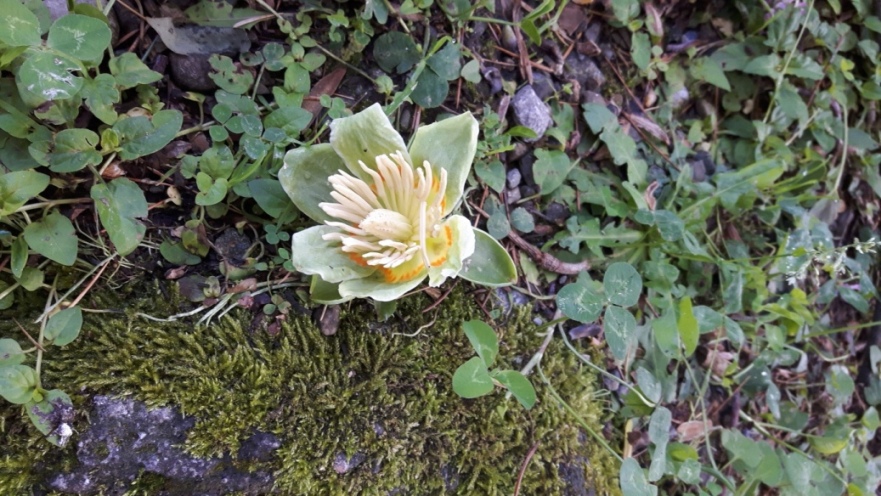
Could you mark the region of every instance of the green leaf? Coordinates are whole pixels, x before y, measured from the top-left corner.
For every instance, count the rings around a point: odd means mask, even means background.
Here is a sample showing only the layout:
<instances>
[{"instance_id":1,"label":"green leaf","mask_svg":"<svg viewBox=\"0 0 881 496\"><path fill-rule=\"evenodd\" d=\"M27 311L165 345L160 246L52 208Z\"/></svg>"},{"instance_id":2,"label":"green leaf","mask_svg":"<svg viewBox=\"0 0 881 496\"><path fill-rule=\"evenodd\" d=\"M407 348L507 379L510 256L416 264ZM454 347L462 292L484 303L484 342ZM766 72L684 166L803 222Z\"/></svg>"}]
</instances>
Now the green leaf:
<instances>
[{"instance_id":1,"label":"green leaf","mask_svg":"<svg viewBox=\"0 0 881 496\"><path fill-rule=\"evenodd\" d=\"M511 370L496 371L492 373L492 377L508 389L524 408L528 410L532 408L536 401L536 393L534 388L530 381L519 371Z\"/></svg>"},{"instance_id":2,"label":"green leaf","mask_svg":"<svg viewBox=\"0 0 881 496\"><path fill-rule=\"evenodd\" d=\"M147 228L137 219L148 217L148 206L142 190L133 182L125 178L119 178L109 183L92 186L91 193L101 222L120 255L125 256L132 252L139 244L143 238Z\"/></svg>"},{"instance_id":3,"label":"green leaf","mask_svg":"<svg viewBox=\"0 0 881 496\"><path fill-rule=\"evenodd\" d=\"M2 338L0 341L0 367L21 364L26 355L24 353L18 342L12 339L6 338Z\"/></svg>"},{"instance_id":4,"label":"green leaf","mask_svg":"<svg viewBox=\"0 0 881 496\"><path fill-rule=\"evenodd\" d=\"M517 279L516 269L512 259L501 244L486 233L478 229L474 229L475 239L475 250L473 255L466 260L459 277L480 285L494 287L507 286L515 283Z\"/></svg>"},{"instance_id":5,"label":"green leaf","mask_svg":"<svg viewBox=\"0 0 881 496\"><path fill-rule=\"evenodd\" d=\"M111 31L106 23L92 17L76 14L68 14L61 17L53 23L49 30L47 41L47 45L76 59L92 62L98 62L103 58L104 52L110 45L111 39Z\"/></svg>"},{"instance_id":6,"label":"green leaf","mask_svg":"<svg viewBox=\"0 0 881 496\"><path fill-rule=\"evenodd\" d=\"M332 201L330 193L334 190L326 178L345 169L346 165L329 144L319 144L306 147L295 148L285 153L284 164L278 175L279 182L289 198L299 210L316 222L323 223L334 218L327 215L318 205L322 202Z\"/></svg>"},{"instance_id":7,"label":"green leaf","mask_svg":"<svg viewBox=\"0 0 881 496\"><path fill-rule=\"evenodd\" d=\"M15 292L10 292L5 296L0 299L0 310L5 310L10 308L14 304L15 300ZM11 286L3 280L0 280L0 293L5 291Z\"/></svg>"},{"instance_id":8,"label":"green leaf","mask_svg":"<svg viewBox=\"0 0 881 496\"><path fill-rule=\"evenodd\" d=\"M51 147L52 151L48 155L49 168L54 172L63 173L75 172L84 168L88 165L95 165L100 164L102 159L101 155L96 149L100 139L96 133L88 129L73 128L60 131L55 136L54 143Z\"/></svg>"},{"instance_id":9,"label":"green leaf","mask_svg":"<svg viewBox=\"0 0 881 496\"><path fill-rule=\"evenodd\" d=\"M78 306L65 309L57 313L50 317L46 325L44 333L45 337L49 340L56 346L64 346L76 339L80 332L83 323L82 310Z\"/></svg>"},{"instance_id":10,"label":"green leaf","mask_svg":"<svg viewBox=\"0 0 881 496\"><path fill-rule=\"evenodd\" d=\"M491 377L483 360L479 357L473 357L462 365L458 367L453 376L452 381L453 391L462 398L470 399L479 397L487 394L493 391L494 385Z\"/></svg>"},{"instance_id":11,"label":"green leaf","mask_svg":"<svg viewBox=\"0 0 881 496\"><path fill-rule=\"evenodd\" d=\"M487 221L487 231L492 237L498 240L502 239L509 234L511 227L504 210L500 209L491 214Z\"/></svg>"},{"instance_id":12,"label":"green leaf","mask_svg":"<svg viewBox=\"0 0 881 496\"><path fill-rule=\"evenodd\" d=\"M38 18L28 8L24 6L20 0L0 0L0 9L3 13L3 24L0 28L0 43L13 47L35 46L41 43L41 32Z\"/></svg>"},{"instance_id":13,"label":"green leaf","mask_svg":"<svg viewBox=\"0 0 881 496\"><path fill-rule=\"evenodd\" d=\"M63 446L67 440L55 432L64 421L66 419L73 418L73 404L70 398L67 394L60 390L55 389L47 392L41 402L29 402L26 408L28 416L34 425L40 432L46 436L48 441L57 446Z\"/></svg>"},{"instance_id":14,"label":"green leaf","mask_svg":"<svg viewBox=\"0 0 881 496\"><path fill-rule=\"evenodd\" d=\"M637 461L633 458L626 458L622 463L619 476L619 481L622 494L629 496L657 496L657 487L650 484L646 478L645 474Z\"/></svg>"},{"instance_id":15,"label":"green leaf","mask_svg":"<svg viewBox=\"0 0 881 496\"><path fill-rule=\"evenodd\" d=\"M120 147L119 156L123 161L128 161L157 152L167 145L175 136L180 129L183 122L183 116L181 112L176 110L162 110L153 115L152 120L145 116L138 116L121 119L114 124L113 129L120 135Z\"/></svg>"},{"instance_id":16,"label":"green leaf","mask_svg":"<svg viewBox=\"0 0 881 496\"><path fill-rule=\"evenodd\" d=\"M666 467L667 455L666 451L668 442L670 437L669 432L672 420L672 413L666 407L660 406L656 408L651 417L648 430L649 440L655 445L655 449L652 455L652 461L649 470L648 481L657 481L662 477L666 471Z\"/></svg>"},{"instance_id":17,"label":"green leaf","mask_svg":"<svg viewBox=\"0 0 881 496\"><path fill-rule=\"evenodd\" d=\"M427 65L433 72L441 78L450 81L458 79L461 69L460 50L459 46L453 42L448 42L443 48L427 59Z\"/></svg>"},{"instance_id":18,"label":"green leaf","mask_svg":"<svg viewBox=\"0 0 881 496\"><path fill-rule=\"evenodd\" d=\"M317 275L313 275L310 286L310 296L313 302L329 305L338 304L347 301L351 298L341 296L339 292L339 284L326 282Z\"/></svg>"},{"instance_id":19,"label":"green leaf","mask_svg":"<svg viewBox=\"0 0 881 496\"><path fill-rule=\"evenodd\" d=\"M533 166L533 172L535 181L541 189L542 195L548 195L561 186L569 173L575 165L564 152L557 150L551 150L537 149L535 153L536 160Z\"/></svg>"},{"instance_id":20,"label":"green leaf","mask_svg":"<svg viewBox=\"0 0 881 496\"><path fill-rule=\"evenodd\" d=\"M11 261L10 268L15 278L22 277L22 273L26 265L28 257L28 247L26 241L23 236L18 236L12 244L11 249Z\"/></svg>"},{"instance_id":21,"label":"green leaf","mask_svg":"<svg viewBox=\"0 0 881 496\"><path fill-rule=\"evenodd\" d=\"M373 54L378 64L385 72L389 73L396 70L399 75L410 70L420 59L419 49L411 37L404 33L396 31L390 31L378 37L374 43Z\"/></svg>"},{"instance_id":22,"label":"green leaf","mask_svg":"<svg viewBox=\"0 0 881 496\"><path fill-rule=\"evenodd\" d=\"M633 315L627 309L612 305L606 309L604 316L604 328L606 340L612 353L616 360L622 362L631 358L636 345L636 333L637 323Z\"/></svg>"},{"instance_id":23,"label":"green leaf","mask_svg":"<svg viewBox=\"0 0 881 496\"><path fill-rule=\"evenodd\" d=\"M199 191L196 196L196 205L208 206L215 205L223 201L227 194L228 190L228 181L224 178L215 179L205 173L200 171L196 176L196 180Z\"/></svg>"},{"instance_id":24,"label":"green leaf","mask_svg":"<svg viewBox=\"0 0 881 496\"><path fill-rule=\"evenodd\" d=\"M511 225L521 233L531 233L535 227L533 216L523 207L518 207L511 212Z\"/></svg>"},{"instance_id":25,"label":"green leaf","mask_svg":"<svg viewBox=\"0 0 881 496\"><path fill-rule=\"evenodd\" d=\"M688 357L693 354L697 346L699 339L699 324L694 314L692 304L690 297L686 296L679 302L679 316L678 323L679 335L685 350L685 356Z\"/></svg>"},{"instance_id":26,"label":"green leaf","mask_svg":"<svg viewBox=\"0 0 881 496\"><path fill-rule=\"evenodd\" d=\"M38 379L36 371L30 367L22 365L11 365L13 366L0 367L0 395L12 404L24 404L30 401L37 389Z\"/></svg>"},{"instance_id":27,"label":"green leaf","mask_svg":"<svg viewBox=\"0 0 881 496\"><path fill-rule=\"evenodd\" d=\"M449 92L449 85L448 81L427 67L419 76L417 80L416 85L410 96L415 103L420 106L427 109L438 107L444 102Z\"/></svg>"},{"instance_id":28,"label":"green leaf","mask_svg":"<svg viewBox=\"0 0 881 496\"><path fill-rule=\"evenodd\" d=\"M603 309L605 303L602 291L602 287L598 281L591 280L587 277L580 277L577 281L562 287L556 296L556 301L560 310L565 316L582 323L591 323L598 319Z\"/></svg>"},{"instance_id":29,"label":"green leaf","mask_svg":"<svg viewBox=\"0 0 881 496\"><path fill-rule=\"evenodd\" d=\"M77 259L77 239L73 225L68 218L54 209L50 214L39 221L28 225L24 231L24 237L32 250L62 265L71 266Z\"/></svg>"},{"instance_id":30,"label":"green leaf","mask_svg":"<svg viewBox=\"0 0 881 496\"><path fill-rule=\"evenodd\" d=\"M413 163L402 137L394 128L380 105L377 103L352 116L333 120L330 125L331 130L330 143L336 153L341 157L352 174L370 183L373 179L360 168L359 161L375 170L376 166L375 160L376 156L400 152L406 161ZM414 149L419 138L420 127L414 139ZM476 150L476 131L473 145ZM433 162L429 162L433 165L440 165ZM421 164L421 160L414 163Z\"/></svg>"},{"instance_id":31,"label":"green leaf","mask_svg":"<svg viewBox=\"0 0 881 496\"><path fill-rule=\"evenodd\" d=\"M284 211L293 207L291 202L284 190L279 181L275 179L264 178L249 181L248 184L249 189L254 199L263 210L269 215L274 218L280 217Z\"/></svg>"},{"instance_id":32,"label":"green leaf","mask_svg":"<svg viewBox=\"0 0 881 496\"><path fill-rule=\"evenodd\" d=\"M312 114L308 111L300 107L289 106L280 108L267 115L264 121L265 128L275 127L284 130L287 135L293 138L298 137L301 131L307 127L313 118Z\"/></svg>"},{"instance_id":33,"label":"green leaf","mask_svg":"<svg viewBox=\"0 0 881 496\"><path fill-rule=\"evenodd\" d=\"M718 87L726 91L732 91L729 82L720 63L711 57L701 57L694 60L689 67L689 71L694 78L708 83Z\"/></svg>"},{"instance_id":34,"label":"green leaf","mask_svg":"<svg viewBox=\"0 0 881 496\"><path fill-rule=\"evenodd\" d=\"M603 287L607 298L610 303L623 307L627 307L637 304L642 291L642 281L641 277L634 267L628 263L624 262L617 262L610 265L605 272L603 282Z\"/></svg>"},{"instance_id":35,"label":"green leaf","mask_svg":"<svg viewBox=\"0 0 881 496\"><path fill-rule=\"evenodd\" d=\"M483 322L478 320L463 321L462 328L469 341L477 354L483 361L487 368L492 366L498 354L499 349L498 338L495 332L490 326Z\"/></svg>"},{"instance_id":36,"label":"green leaf","mask_svg":"<svg viewBox=\"0 0 881 496\"><path fill-rule=\"evenodd\" d=\"M634 63L637 67L643 71L647 70L651 61L651 42L647 33L639 31L640 32L633 32L631 36L631 56Z\"/></svg>"},{"instance_id":37,"label":"green leaf","mask_svg":"<svg viewBox=\"0 0 881 496\"><path fill-rule=\"evenodd\" d=\"M117 114L113 105L119 102L120 96L114 77L105 73L97 75L94 79L86 79L82 90L82 94L85 104L96 117L106 124L111 125L117 120Z\"/></svg>"},{"instance_id":38,"label":"green leaf","mask_svg":"<svg viewBox=\"0 0 881 496\"><path fill-rule=\"evenodd\" d=\"M43 285L44 281L44 274L42 270L32 267L25 267L20 275L15 277L16 281L27 291L35 291Z\"/></svg>"},{"instance_id":39,"label":"green leaf","mask_svg":"<svg viewBox=\"0 0 881 496\"><path fill-rule=\"evenodd\" d=\"M670 358L674 357L678 354L679 348L679 336L678 325L675 314L670 312L664 314L662 317L653 319L651 325L658 347L664 355Z\"/></svg>"},{"instance_id":40,"label":"green leaf","mask_svg":"<svg viewBox=\"0 0 881 496\"><path fill-rule=\"evenodd\" d=\"M781 62L779 56L775 54L769 54L771 55L758 56L754 57L743 67L742 71L748 74L771 77L776 77L779 73L778 67Z\"/></svg>"},{"instance_id":41,"label":"green leaf","mask_svg":"<svg viewBox=\"0 0 881 496\"><path fill-rule=\"evenodd\" d=\"M198 265L201 261L201 257L186 250L181 243L176 243L169 240L164 240L160 246L160 254L169 262L176 265Z\"/></svg>"},{"instance_id":42,"label":"green leaf","mask_svg":"<svg viewBox=\"0 0 881 496\"><path fill-rule=\"evenodd\" d=\"M329 241L324 239L324 235L333 232L338 232L338 228L325 225L321 225L295 232L292 237L291 260L296 270L305 274L317 274L326 282L333 283L362 278L371 274L376 270L372 267L361 267L339 248L339 241Z\"/></svg>"},{"instance_id":43,"label":"green leaf","mask_svg":"<svg viewBox=\"0 0 881 496\"><path fill-rule=\"evenodd\" d=\"M0 175L0 217L4 217L13 213L23 206L27 201L41 193L49 184L50 179L47 175L29 170L25 171L8 172Z\"/></svg>"},{"instance_id":44,"label":"green leaf","mask_svg":"<svg viewBox=\"0 0 881 496\"><path fill-rule=\"evenodd\" d=\"M501 193L505 189L506 177L505 166L500 160L493 160L491 161L483 161L477 162L474 166L474 170L478 178L497 193Z\"/></svg>"},{"instance_id":45,"label":"green leaf","mask_svg":"<svg viewBox=\"0 0 881 496\"><path fill-rule=\"evenodd\" d=\"M162 79L162 74L151 70L140 60L136 54L130 52L126 52L110 60L108 64L111 73L114 77L116 82L122 90L132 88L140 84L150 84L158 81Z\"/></svg>"},{"instance_id":46,"label":"green leaf","mask_svg":"<svg viewBox=\"0 0 881 496\"><path fill-rule=\"evenodd\" d=\"M461 77L468 82L475 84L479 83L481 81L482 77L479 71L480 67L479 63L476 59L472 59L463 66L461 72Z\"/></svg>"},{"instance_id":47,"label":"green leaf","mask_svg":"<svg viewBox=\"0 0 881 496\"><path fill-rule=\"evenodd\" d=\"M606 106L596 103L587 103L582 106L583 110L583 116L594 135L599 135L605 129L618 126L617 118Z\"/></svg>"},{"instance_id":48,"label":"green leaf","mask_svg":"<svg viewBox=\"0 0 881 496\"><path fill-rule=\"evenodd\" d=\"M462 196L476 151L479 126L476 119L468 112L421 127L416 131L409 151L414 165L420 165L426 160L435 168L440 167L447 171L447 187L445 193L445 202L444 215L449 214L457 205Z\"/></svg>"},{"instance_id":49,"label":"green leaf","mask_svg":"<svg viewBox=\"0 0 881 496\"><path fill-rule=\"evenodd\" d=\"M207 59L213 70L208 73L209 77L222 89L230 93L239 95L244 94L249 90L254 83L254 75L246 68L238 66L228 57L224 55L213 54Z\"/></svg>"},{"instance_id":50,"label":"green leaf","mask_svg":"<svg viewBox=\"0 0 881 496\"><path fill-rule=\"evenodd\" d=\"M28 54L16 74L16 82L20 95L26 104L31 107L37 107L48 101L63 100L73 98L79 92L83 85L83 78L72 74L80 70L80 66L74 61L63 55L54 51L40 50Z\"/></svg>"}]
</instances>

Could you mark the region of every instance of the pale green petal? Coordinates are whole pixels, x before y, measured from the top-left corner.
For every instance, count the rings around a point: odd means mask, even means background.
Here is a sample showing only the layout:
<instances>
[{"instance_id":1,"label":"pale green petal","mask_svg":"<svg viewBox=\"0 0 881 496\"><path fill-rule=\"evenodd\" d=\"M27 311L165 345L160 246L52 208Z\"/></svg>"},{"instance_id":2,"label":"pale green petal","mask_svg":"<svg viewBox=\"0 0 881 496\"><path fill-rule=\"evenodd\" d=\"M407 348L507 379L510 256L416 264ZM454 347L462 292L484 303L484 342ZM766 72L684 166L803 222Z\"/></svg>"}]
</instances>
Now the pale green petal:
<instances>
[{"instance_id":1,"label":"pale green petal","mask_svg":"<svg viewBox=\"0 0 881 496\"><path fill-rule=\"evenodd\" d=\"M442 225L451 227L452 233L452 245L449 249L446 260L439 266L429 268L429 285L433 287L439 286L449 277L453 277L457 276L462 268L464 261L473 255L475 248L475 234L469 221L465 217L458 215L453 215L446 220Z\"/></svg>"},{"instance_id":2,"label":"pale green petal","mask_svg":"<svg viewBox=\"0 0 881 496\"><path fill-rule=\"evenodd\" d=\"M465 261L463 269L458 275L459 277L481 285L493 287L506 286L515 283L517 279L516 269L510 256L501 244L488 234L478 229L473 229L475 236L475 244L474 253Z\"/></svg>"},{"instance_id":3,"label":"pale green petal","mask_svg":"<svg viewBox=\"0 0 881 496\"><path fill-rule=\"evenodd\" d=\"M426 159L433 167L441 167L446 169L448 180L445 195L446 205L444 215L452 211L461 197L475 156L479 128L478 123L470 113L465 113L419 128L415 134L410 151L414 166L421 166Z\"/></svg>"},{"instance_id":4,"label":"pale green petal","mask_svg":"<svg viewBox=\"0 0 881 496\"><path fill-rule=\"evenodd\" d=\"M359 160L371 168L375 168L375 158L380 155L391 154L400 151L409 163L410 158L403 140L400 135L394 128L379 104L377 103L352 116L333 120L330 125L331 132L330 143L349 169L353 175L372 183L372 179L359 167Z\"/></svg>"},{"instance_id":5,"label":"pale green petal","mask_svg":"<svg viewBox=\"0 0 881 496\"><path fill-rule=\"evenodd\" d=\"M425 273L420 276L408 281L400 283L386 283L378 272L373 275L365 278L349 280L340 283L339 292L342 297L346 297L373 298L374 300L384 302L397 300L406 293L419 286L424 279Z\"/></svg>"},{"instance_id":6,"label":"pale green petal","mask_svg":"<svg viewBox=\"0 0 881 496\"><path fill-rule=\"evenodd\" d=\"M352 260L341 250L339 241L325 241L322 237L325 233L337 232L338 228L324 225L309 228L295 233L292 238L291 261L297 271L306 274L317 274L326 282L333 283L365 277L376 271L374 267L362 267Z\"/></svg>"},{"instance_id":7,"label":"pale green petal","mask_svg":"<svg viewBox=\"0 0 881 496\"><path fill-rule=\"evenodd\" d=\"M310 287L310 296L314 302L327 305L343 303L352 299L351 297L343 297L339 295L339 283L330 283L323 280L317 275L313 275Z\"/></svg>"},{"instance_id":8,"label":"pale green petal","mask_svg":"<svg viewBox=\"0 0 881 496\"><path fill-rule=\"evenodd\" d=\"M329 144L321 144L308 147L298 148L288 151L284 158L284 164L278 175L282 187L298 209L313 220L320 223L333 219L329 216L319 207L319 203L333 201L330 193L333 189L328 180L329 176L346 169L345 164Z\"/></svg>"}]
</instances>

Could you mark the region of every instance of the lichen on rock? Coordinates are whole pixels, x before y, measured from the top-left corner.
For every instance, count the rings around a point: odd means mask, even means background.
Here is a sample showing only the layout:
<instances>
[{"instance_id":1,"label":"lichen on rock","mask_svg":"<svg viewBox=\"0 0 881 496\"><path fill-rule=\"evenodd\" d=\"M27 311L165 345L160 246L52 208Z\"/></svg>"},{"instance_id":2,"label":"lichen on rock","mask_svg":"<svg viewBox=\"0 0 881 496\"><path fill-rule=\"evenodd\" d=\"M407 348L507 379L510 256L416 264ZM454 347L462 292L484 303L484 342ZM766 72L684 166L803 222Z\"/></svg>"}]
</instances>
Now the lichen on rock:
<instances>
[{"instance_id":1,"label":"lichen on rock","mask_svg":"<svg viewBox=\"0 0 881 496\"><path fill-rule=\"evenodd\" d=\"M66 448L51 447L22 417L19 406L0 405L4 438L11 440L0 447L0 492L6 495L63 488L51 482L83 473L96 477L108 465L99 459L89 471L87 459L102 452L83 448L102 428L106 439L114 432L98 412L115 401L158 421L157 413L174 421L158 430L184 429L162 443L142 442L145 450L158 449L203 469L205 477L226 473L255 476L254 486L230 488L245 494L264 494L268 486L277 494L511 494L523 461L532 445L539 445L523 476L521 494L614 494L616 468L610 456L586 441L576 422L554 401L536 377L539 404L528 412L501 392L474 400L462 400L451 391L451 377L456 368L474 354L459 326L463 320L483 317L472 296L458 289L433 313L420 312L428 303L422 295L402 300L397 316L378 324L369 305L353 304L343 307L338 332L325 337L306 315L292 315L278 336L247 330L248 315L244 311L209 326L195 328L188 322L159 323L132 316L135 311L170 314L178 310L162 298L126 299L125 293L97 295L88 306L95 308L126 308L127 314L89 314L81 337L69 346L46 354L43 382L68 391L77 407L76 433ZM559 392L598 431L599 404L593 398L595 377L556 340L547 350L541 366ZM527 310L521 307L497 326L501 344L499 361L508 368L522 368L543 341ZM195 489L195 480L140 460L126 464L122 481L131 488L149 487L145 494L177 494ZM111 488L105 482L94 485L92 495ZM427 325L417 337L403 336ZM0 323L0 334L13 332ZM129 290L132 298L145 290Z\"/></svg>"}]
</instances>

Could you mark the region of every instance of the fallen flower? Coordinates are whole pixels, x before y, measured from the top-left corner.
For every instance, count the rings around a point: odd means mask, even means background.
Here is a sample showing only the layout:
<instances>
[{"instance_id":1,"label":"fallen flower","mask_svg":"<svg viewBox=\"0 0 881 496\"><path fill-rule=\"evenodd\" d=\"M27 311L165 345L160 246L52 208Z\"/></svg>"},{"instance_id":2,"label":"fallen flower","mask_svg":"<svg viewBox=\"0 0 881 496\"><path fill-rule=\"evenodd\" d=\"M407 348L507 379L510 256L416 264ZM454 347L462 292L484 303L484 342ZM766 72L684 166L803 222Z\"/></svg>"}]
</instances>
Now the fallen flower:
<instances>
[{"instance_id":1,"label":"fallen flower","mask_svg":"<svg viewBox=\"0 0 881 496\"><path fill-rule=\"evenodd\" d=\"M312 296L317 302L336 303L359 297L369 297L379 301L393 301L418 286L428 276L430 286L440 286L447 278L459 276L482 284L498 286L514 283L516 275L511 258L498 243L482 231L474 229L465 217L451 214L460 201L476 150L478 123L468 112L418 129L409 151L378 103L361 112L332 122L330 143L290 150L278 178L288 195L301 211L321 225L303 230L293 235L291 260L297 271L313 275Z\"/></svg>"}]
</instances>

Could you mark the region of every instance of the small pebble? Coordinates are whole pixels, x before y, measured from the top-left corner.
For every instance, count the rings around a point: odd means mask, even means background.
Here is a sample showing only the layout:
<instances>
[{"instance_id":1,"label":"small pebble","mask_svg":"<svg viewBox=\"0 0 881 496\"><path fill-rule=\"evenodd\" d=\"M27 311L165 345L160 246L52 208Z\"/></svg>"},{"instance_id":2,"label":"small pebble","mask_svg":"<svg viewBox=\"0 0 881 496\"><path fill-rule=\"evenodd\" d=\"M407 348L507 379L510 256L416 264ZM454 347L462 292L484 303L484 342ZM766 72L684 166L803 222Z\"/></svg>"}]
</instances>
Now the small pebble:
<instances>
[{"instance_id":1,"label":"small pebble","mask_svg":"<svg viewBox=\"0 0 881 496\"><path fill-rule=\"evenodd\" d=\"M507 173L506 180L507 178L507 184L508 188L517 188L521 181L522 177L521 172L517 169L510 169Z\"/></svg>"},{"instance_id":2,"label":"small pebble","mask_svg":"<svg viewBox=\"0 0 881 496\"><path fill-rule=\"evenodd\" d=\"M524 141L531 142L536 141L543 136L546 130L550 127L552 120L550 109L538 96L532 86L526 85L519 90L515 95L512 102L515 120L518 124L530 129L536 134L537 138L527 139Z\"/></svg>"}]
</instances>

